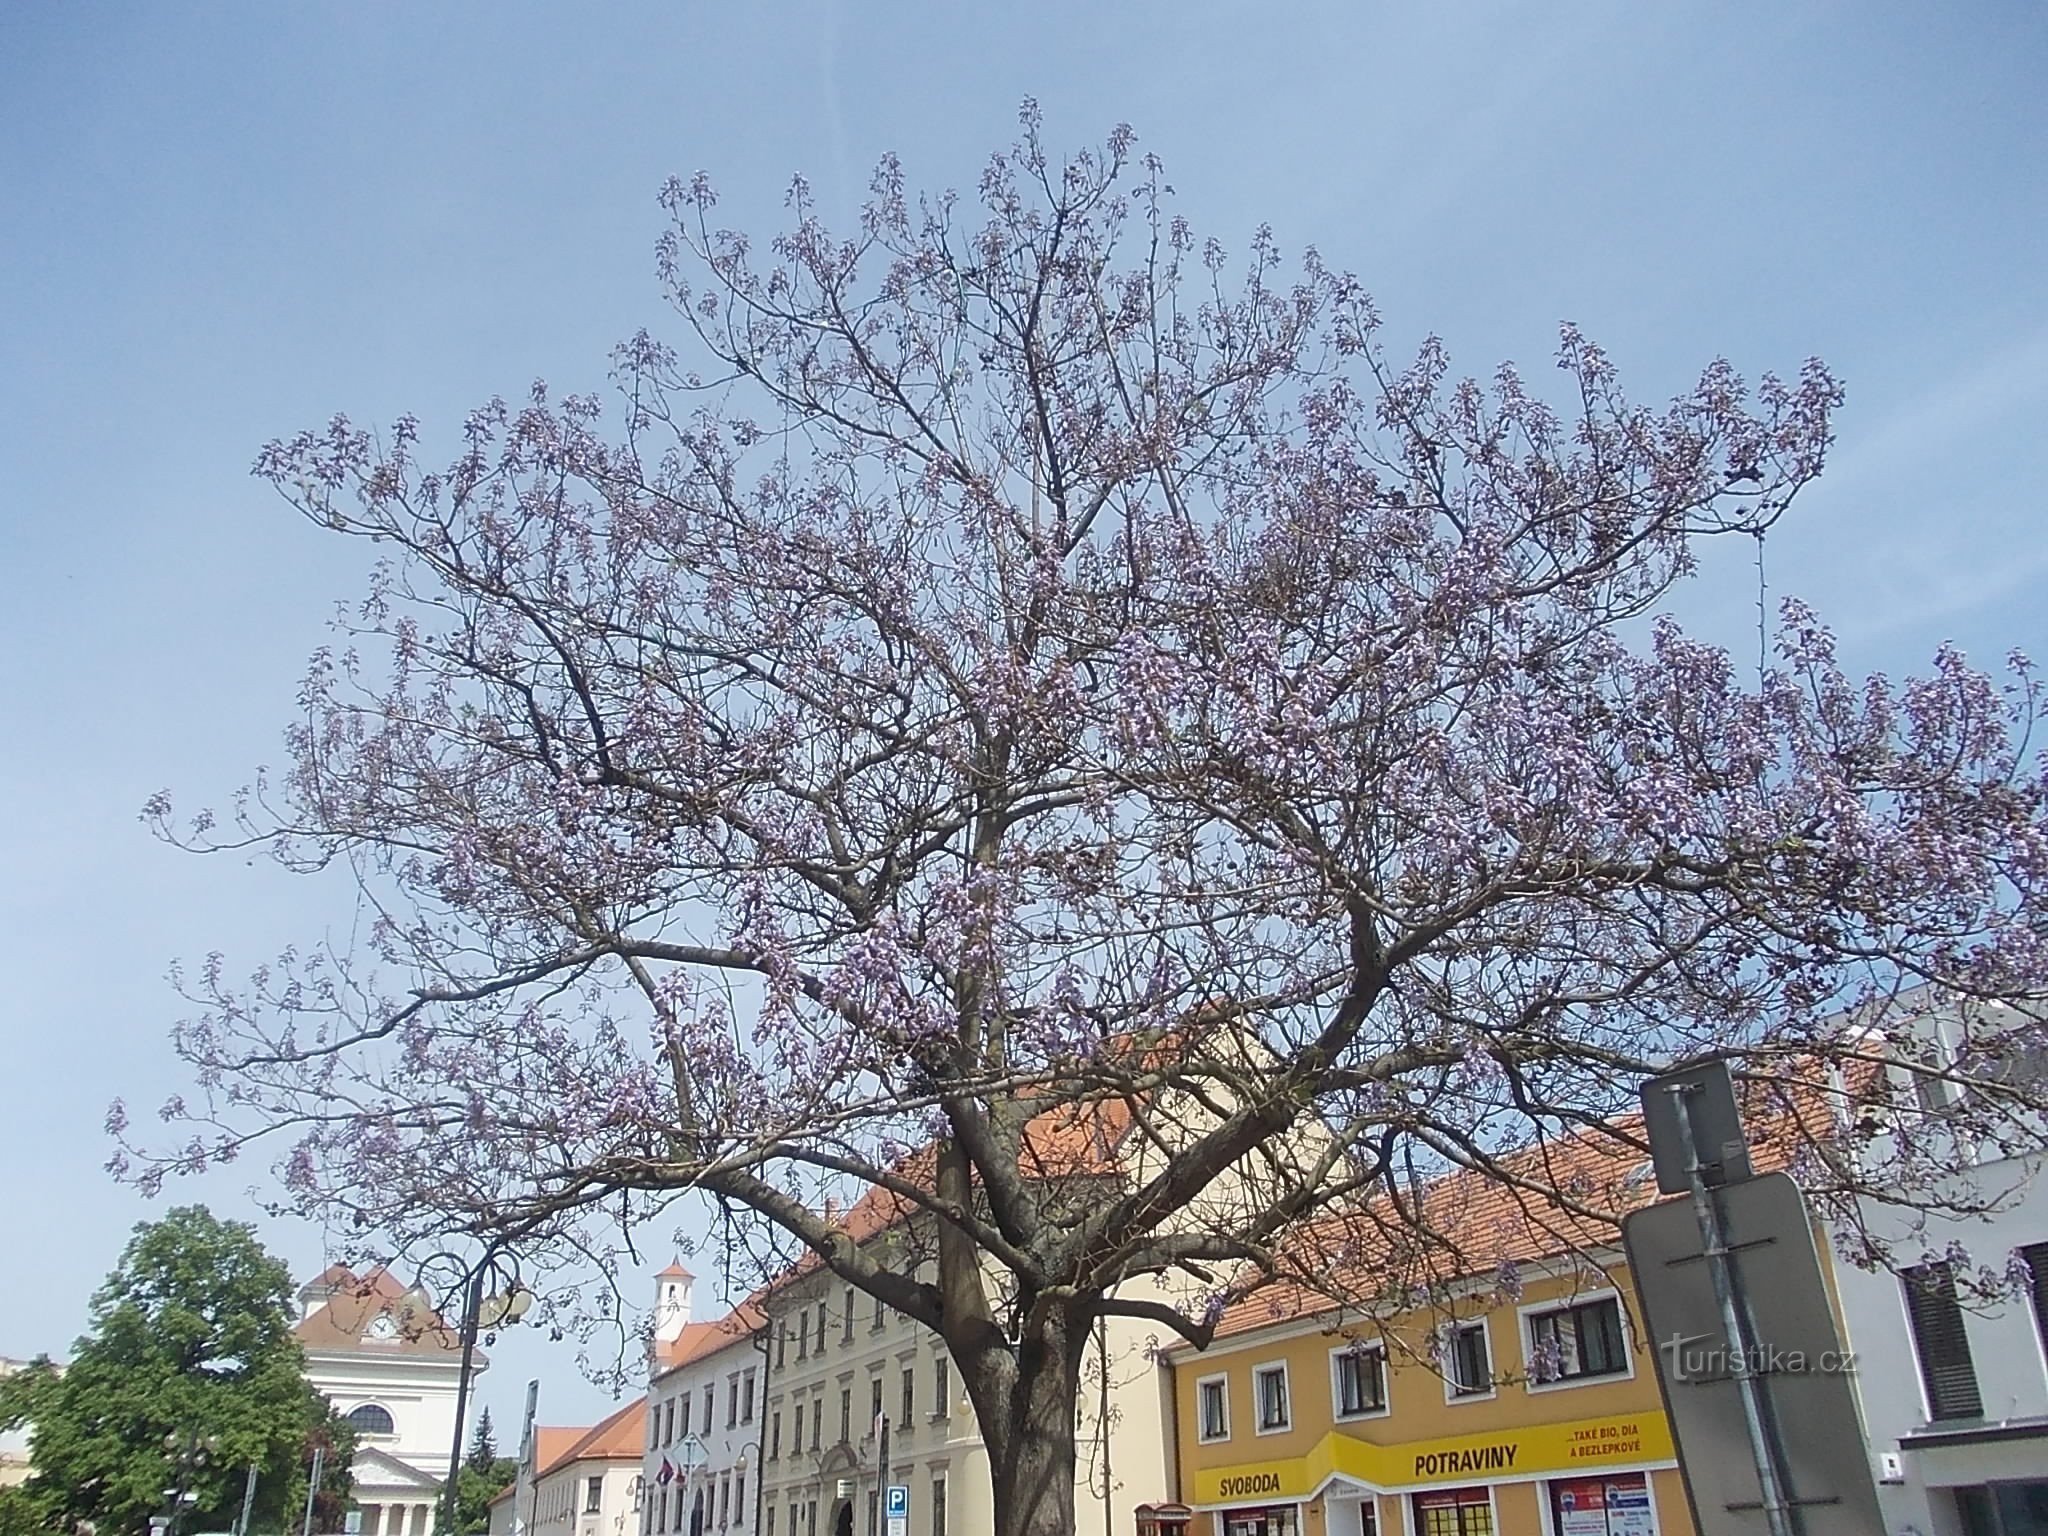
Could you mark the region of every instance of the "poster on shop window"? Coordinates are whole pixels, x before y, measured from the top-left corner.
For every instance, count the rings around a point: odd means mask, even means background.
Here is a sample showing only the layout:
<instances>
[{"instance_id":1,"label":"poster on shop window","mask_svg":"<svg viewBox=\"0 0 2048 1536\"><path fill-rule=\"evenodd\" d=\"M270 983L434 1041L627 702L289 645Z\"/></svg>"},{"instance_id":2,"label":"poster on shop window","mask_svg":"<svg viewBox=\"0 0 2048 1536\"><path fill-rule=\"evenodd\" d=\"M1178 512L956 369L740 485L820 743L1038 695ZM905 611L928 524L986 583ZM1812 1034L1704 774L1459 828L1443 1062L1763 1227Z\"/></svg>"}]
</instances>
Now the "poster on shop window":
<instances>
[{"instance_id":1,"label":"poster on shop window","mask_svg":"<svg viewBox=\"0 0 2048 1536\"><path fill-rule=\"evenodd\" d=\"M1645 1478L1634 1477L1620 1480L1580 1479L1553 1485L1557 1536L1657 1536L1650 1494Z\"/></svg>"}]
</instances>

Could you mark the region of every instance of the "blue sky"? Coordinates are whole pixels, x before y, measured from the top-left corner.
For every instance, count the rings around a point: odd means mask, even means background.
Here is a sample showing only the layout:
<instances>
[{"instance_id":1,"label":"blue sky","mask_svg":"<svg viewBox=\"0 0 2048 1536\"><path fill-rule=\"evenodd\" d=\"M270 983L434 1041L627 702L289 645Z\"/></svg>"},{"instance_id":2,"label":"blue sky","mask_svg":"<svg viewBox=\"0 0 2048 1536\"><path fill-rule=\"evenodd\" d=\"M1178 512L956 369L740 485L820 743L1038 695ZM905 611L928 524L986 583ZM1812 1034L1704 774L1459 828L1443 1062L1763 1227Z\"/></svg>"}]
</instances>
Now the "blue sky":
<instances>
[{"instance_id":1,"label":"blue sky","mask_svg":"<svg viewBox=\"0 0 2048 1536\"><path fill-rule=\"evenodd\" d=\"M1561 319L1604 342L1640 395L1669 395L1716 353L1752 373L1826 357L1850 392L1835 467L1770 547L1770 586L1816 602L1857 667L1904 672L1950 637L1987 662L2014 645L2042 654L2043 498L2033 460L2048 399L2048 12L2031 5L1180 4L894 5L12 5L0 16L0 746L0 1233L0 1355L64 1350L143 1203L101 1174L107 1100L153 1105L181 1085L168 1046L167 962L221 948L240 966L348 916L343 891L158 848L135 819L151 790L214 801L276 755L298 676L332 605L357 586L356 557L298 522L246 474L260 443L341 410L372 420L410 409L445 432L463 409L543 375L560 387L601 387L608 346L643 324L672 333L651 273L662 177L709 170L736 225L767 229L792 171L806 172L828 210L852 207L878 154L898 151L917 184L967 184L1034 95L1056 146L1091 142L1122 120L1165 159L1190 219L1238 248L1259 222L1363 275L1401 343L1435 330L1468 370L1512 358L1539 375ZM484 1394L509 1432L526 1376L543 1376L543 1417L559 1423L602 1411L567 1347L507 1338ZM1686 596L1688 622L1732 644L1754 645L1754 574L1730 561ZM249 1215L252 1169L232 1169L174 1194ZM266 1234L303 1274L322 1257L309 1229L267 1223Z\"/></svg>"}]
</instances>

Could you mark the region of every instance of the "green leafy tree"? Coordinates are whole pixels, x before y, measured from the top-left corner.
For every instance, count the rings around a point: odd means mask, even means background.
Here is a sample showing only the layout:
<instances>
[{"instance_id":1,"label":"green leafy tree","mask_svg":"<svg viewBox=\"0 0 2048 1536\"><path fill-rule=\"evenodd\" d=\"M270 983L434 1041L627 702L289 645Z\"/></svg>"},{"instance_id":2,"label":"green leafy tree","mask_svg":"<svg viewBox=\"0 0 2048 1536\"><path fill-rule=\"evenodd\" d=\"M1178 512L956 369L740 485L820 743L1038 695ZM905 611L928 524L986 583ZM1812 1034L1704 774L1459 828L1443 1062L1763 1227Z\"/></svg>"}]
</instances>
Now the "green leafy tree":
<instances>
[{"instance_id":1,"label":"green leafy tree","mask_svg":"<svg viewBox=\"0 0 2048 1536\"><path fill-rule=\"evenodd\" d=\"M489 1528L489 1500L517 1477L516 1460L499 1455L490 1411L485 1407L478 1418L458 1479L458 1532L463 1533L482 1532Z\"/></svg>"},{"instance_id":2,"label":"green leafy tree","mask_svg":"<svg viewBox=\"0 0 2048 1536\"><path fill-rule=\"evenodd\" d=\"M291 1283L286 1267L262 1249L251 1226L220 1220L194 1205L137 1227L117 1267L92 1301L90 1332L77 1341L70 1366L60 1372L44 1361L0 1384L0 1425L34 1424L33 1473L25 1488L26 1510L46 1529L67 1530L83 1519L105 1533L135 1533L166 1506L166 1490L182 1485L192 1495L179 1522L184 1530L227 1530L240 1515L246 1468L259 1469L253 1529L282 1529L294 1494L303 1500L310 1446L324 1435L345 1481L351 1442L322 1397L305 1382L302 1353L291 1331ZM166 1441L209 1444L204 1462L179 1470Z\"/></svg>"}]
</instances>

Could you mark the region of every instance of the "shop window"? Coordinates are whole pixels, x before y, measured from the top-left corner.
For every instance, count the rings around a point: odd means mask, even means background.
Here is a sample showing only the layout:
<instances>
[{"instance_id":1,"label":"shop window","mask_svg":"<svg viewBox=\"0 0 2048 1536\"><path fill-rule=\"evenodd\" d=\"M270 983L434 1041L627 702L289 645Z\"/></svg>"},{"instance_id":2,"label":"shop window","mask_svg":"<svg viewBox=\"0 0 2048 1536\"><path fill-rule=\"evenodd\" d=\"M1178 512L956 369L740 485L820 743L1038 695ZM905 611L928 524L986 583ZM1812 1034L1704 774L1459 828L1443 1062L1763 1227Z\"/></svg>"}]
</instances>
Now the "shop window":
<instances>
[{"instance_id":1,"label":"shop window","mask_svg":"<svg viewBox=\"0 0 2048 1536\"><path fill-rule=\"evenodd\" d=\"M1609 1296L1529 1315L1529 1379L1537 1384L1562 1383L1626 1373L1630 1370L1618 1298Z\"/></svg>"},{"instance_id":2,"label":"shop window","mask_svg":"<svg viewBox=\"0 0 2048 1536\"><path fill-rule=\"evenodd\" d=\"M1948 1263L1940 1262L1903 1271L1901 1278L1930 1420L1982 1417L1982 1404L1963 1316Z\"/></svg>"},{"instance_id":3,"label":"shop window","mask_svg":"<svg viewBox=\"0 0 2048 1536\"><path fill-rule=\"evenodd\" d=\"M1444 1340L1444 1367L1447 1395L1452 1398L1470 1398L1490 1395L1494 1390L1487 1325L1482 1321L1452 1326Z\"/></svg>"},{"instance_id":4,"label":"shop window","mask_svg":"<svg viewBox=\"0 0 2048 1536\"><path fill-rule=\"evenodd\" d=\"M1225 1511L1222 1521L1224 1536L1298 1536L1299 1528L1294 1505Z\"/></svg>"},{"instance_id":5,"label":"shop window","mask_svg":"<svg viewBox=\"0 0 2048 1536\"><path fill-rule=\"evenodd\" d=\"M1337 1418L1353 1418L1387 1412L1385 1352L1383 1346L1349 1345L1333 1352L1334 1410Z\"/></svg>"},{"instance_id":6,"label":"shop window","mask_svg":"<svg viewBox=\"0 0 2048 1536\"><path fill-rule=\"evenodd\" d=\"M1494 1528L1490 1496L1486 1488L1466 1488L1413 1495L1415 1536L1493 1536Z\"/></svg>"},{"instance_id":7,"label":"shop window","mask_svg":"<svg viewBox=\"0 0 2048 1536\"><path fill-rule=\"evenodd\" d=\"M1219 1375L1200 1379L1196 1384L1197 1404L1198 1439L1204 1443L1228 1440L1230 1433L1228 1407L1227 1377Z\"/></svg>"},{"instance_id":8,"label":"shop window","mask_svg":"<svg viewBox=\"0 0 2048 1536\"><path fill-rule=\"evenodd\" d=\"M1656 1536L1653 1501L1647 1479L1641 1474L1621 1474L1608 1477L1559 1480L1548 1485L1553 1529L1557 1536Z\"/></svg>"},{"instance_id":9,"label":"shop window","mask_svg":"<svg viewBox=\"0 0 2048 1536\"><path fill-rule=\"evenodd\" d=\"M2020 1536L2048 1529L2048 1481L2011 1481L1954 1489L1962 1536Z\"/></svg>"},{"instance_id":10,"label":"shop window","mask_svg":"<svg viewBox=\"0 0 2048 1536\"><path fill-rule=\"evenodd\" d=\"M1287 1368L1283 1362L1257 1368L1253 1374L1253 1387L1259 1433L1284 1431L1290 1427L1291 1421L1288 1387Z\"/></svg>"}]
</instances>

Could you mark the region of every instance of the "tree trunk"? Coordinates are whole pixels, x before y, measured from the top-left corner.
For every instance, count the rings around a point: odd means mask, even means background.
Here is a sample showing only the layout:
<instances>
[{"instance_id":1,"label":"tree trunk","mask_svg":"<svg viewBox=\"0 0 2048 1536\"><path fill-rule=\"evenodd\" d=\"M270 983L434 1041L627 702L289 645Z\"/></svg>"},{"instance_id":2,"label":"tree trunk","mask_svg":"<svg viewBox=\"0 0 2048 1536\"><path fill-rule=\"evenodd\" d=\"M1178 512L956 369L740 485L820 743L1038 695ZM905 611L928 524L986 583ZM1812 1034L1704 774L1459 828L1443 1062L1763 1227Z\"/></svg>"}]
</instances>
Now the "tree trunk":
<instances>
[{"instance_id":1,"label":"tree trunk","mask_svg":"<svg viewBox=\"0 0 2048 1536\"><path fill-rule=\"evenodd\" d=\"M993 1536L1075 1536L1076 1458L1075 1429L1082 1363L1089 1336L1086 1321L1065 1312L1052 1312L1016 1347L1015 1370L1006 1393L991 1393L989 1403L975 1402L983 1440L988 1451L993 1488Z\"/></svg>"}]
</instances>

